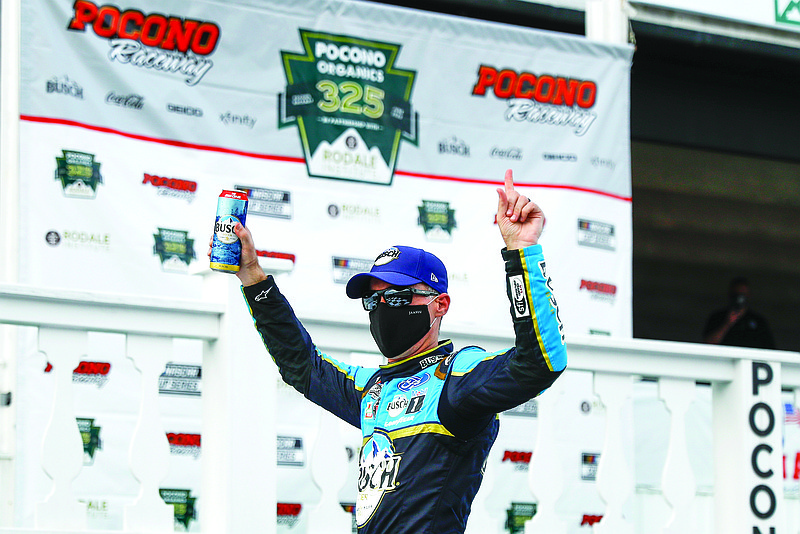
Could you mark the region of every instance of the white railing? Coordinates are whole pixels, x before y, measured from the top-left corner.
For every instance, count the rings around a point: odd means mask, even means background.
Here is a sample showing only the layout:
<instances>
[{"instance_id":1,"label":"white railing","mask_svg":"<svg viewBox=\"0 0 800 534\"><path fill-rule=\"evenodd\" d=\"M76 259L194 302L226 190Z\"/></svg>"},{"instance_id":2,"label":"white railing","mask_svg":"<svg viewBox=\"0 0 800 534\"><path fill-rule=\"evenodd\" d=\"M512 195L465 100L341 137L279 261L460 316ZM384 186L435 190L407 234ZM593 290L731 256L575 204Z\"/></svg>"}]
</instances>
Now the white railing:
<instances>
[{"instance_id":1,"label":"white railing","mask_svg":"<svg viewBox=\"0 0 800 534\"><path fill-rule=\"evenodd\" d=\"M50 533L87 532L85 514L70 486L82 467L82 445L72 406L72 371L86 352L87 332L112 332L126 335L126 353L141 373L141 401L136 429L130 448L129 468L141 486L138 498L126 507L122 532L173 532L172 510L157 493L171 457L157 406L159 369L149 356L167 351L173 337L203 340L202 500L200 514L203 533L275 532L276 475L274 370L253 327L234 277L216 274L205 277L205 300L179 302L128 296L45 290L15 285L0 286L0 324L38 327L38 349L46 354L55 374L53 408L41 451L41 466L52 480L52 493L37 505L33 530L0 521L0 533L45 532ZM592 373L594 392L605 407L605 436L597 476L597 491L607 505L602 519L591 528L598 533L705 533L701 516L715 533L798 532L798 501L783 497L781 453L782 391L800 391L800 354L655 341L570 337L569 342L569 369ZM569 532L556 506L565 486L563 463L555 438L562 421L554 417L565 386L561 380L539 398L539 421L529 468L529 488L538 501L537 512L525 531L553 534ZM635 383L642 378L657 381L659 395L670 414L669 442L660 487L646 495L636 485L626 442L629 409ZM345 474L338 430L330 415L321 414L318 427L325 436L309 455L312 475L322 494L319 505L308 511L308 533L348 533L352 523L337 501ZM700 381L711 385L714 445L714 489L710 496L698 488L688 457L686 413ZM302 318L321 350L338 357L375 351L365 325L343 323L320 317ZM498 483L489 471L476 499L468 527L470 533L500 532L487 507L487 493ZM444 331L459 346L473 343L493 350L511 344L508 333L480 335L464 332ZM642 512L654 499L665 513L652 515ZM13 494L13 480L0 480L0 494ZM14 462L14 450L0 450L0 462ZM629 506L632 497L640 502L638 508Z\"/></svg>"}]
</instances>

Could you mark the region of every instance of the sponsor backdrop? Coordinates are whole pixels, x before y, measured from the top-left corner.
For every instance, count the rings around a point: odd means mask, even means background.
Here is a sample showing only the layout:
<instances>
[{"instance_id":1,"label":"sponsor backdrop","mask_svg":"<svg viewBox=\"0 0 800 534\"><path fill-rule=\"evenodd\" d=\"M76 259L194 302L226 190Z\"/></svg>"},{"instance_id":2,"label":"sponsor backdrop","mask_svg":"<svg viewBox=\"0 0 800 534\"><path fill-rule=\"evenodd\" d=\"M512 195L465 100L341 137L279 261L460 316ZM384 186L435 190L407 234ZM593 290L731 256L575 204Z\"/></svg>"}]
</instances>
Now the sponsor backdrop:
<instances>
[{"instance_id":1,"label":"sponsor backdrop","mask_svg":"<svg viewBox=\"0 0 800 534\"><path fill-rule=\"evenodd\" d=\"M250 200L247 222L263 260L301 316L308 313L367 324L359 302L346 299L343 284L355 273L368 270L378 253L394 244L416 245L438 254L448 266L453 306L444 327L463 332L511 333L494 212L505 169L513 169L518 189L544 207L548 222L542 239L567 333L631 337L631 206L629 144L629 72L632 50L578 38L359 2L309 0L281 2L135 0L107 3L85 0L31 0L22 5L21 235L20 282L40 286L192 299L200 296L202 280L193 274L207 267L206 250L221 189L247 190ZM85 441L87 465L76 484L95 528L120 526L122 506L136 495L136 485L124 466L135 417L138 378L118 338L99 336L76 374L78 424ZM161 398L172 453L176 456L161 495L176 508L176 530L198 529L201 376L199 346L181 344L163 358ZM279 485L278 522L287 529L302 530L304 511L317 496L307 473L308 446L314 439L314 415L298 403L297 412L311 415L283 422L277 446L281 472L293 482ZM21 450L37 450L46 415L47 362L39 355L20 366ZM506 428L493 453L499 468L523 479L535 434L535 404L503 416ZM502 495L500 484L490 500L502 514L499 530L517 531L536 508L530 494ZM33 458L20 469L20 522L30 523L34 504L49 487ZM591 484L602 432L589 444L574 439L576 484ZM586 507L574 523L592 524L603 507L581 496ZM342 506L351 510L356 495L342 490ZM354 459L359 442L356 434L349 457Z\"/></svg>"}]
</instances>

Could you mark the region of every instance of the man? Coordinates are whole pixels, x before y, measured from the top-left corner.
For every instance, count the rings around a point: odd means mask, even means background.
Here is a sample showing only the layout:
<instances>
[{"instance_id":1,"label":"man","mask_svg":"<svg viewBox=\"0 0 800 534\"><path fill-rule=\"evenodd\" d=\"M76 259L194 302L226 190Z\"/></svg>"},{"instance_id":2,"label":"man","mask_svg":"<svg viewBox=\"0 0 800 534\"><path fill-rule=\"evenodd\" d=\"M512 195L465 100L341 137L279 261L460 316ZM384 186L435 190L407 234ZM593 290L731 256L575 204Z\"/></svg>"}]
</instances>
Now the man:
<instances>
[{"instance_id":1,"label":"man","mask_svg":"<svg viewBox=\"0 0 800 534\"><path fill-rule=\"evenodd\" d=\"M708 317L703 333L703 338L706 343L753 348L775 349L773 337L767 322L764 317L752 310L749 306L750 289L748 280L743 277L737 277L730 281L728 295L729 301L727 307L716 311Z\"/></svg>"},{"instance_id":2,"label":"man","mask_svg":"<svg viewBox=\"0 0 800 534\"><path fill-rule=\"evenodd\" d=\"M345 291L350 298L361 298L364 309L369 311L370 331L389 364L371 369L339 363L318 351L273 280L259 267L251 234L239 224L235 230L243 245L238 276L257 329L285 381L310 400L362 430L363 446L360 455L356 519L360 533L399 534L440 534L463 533L473 499L481 483L483 466L499 429L497 413L521 404L549 387L566 367L566 352L562 329L538 240L545 222L542 209L514 189L511 171L507 171L504 188L498 188L497 223L507 248L502 251L516 339L514 348L494 353L470 346L455 352L451 341L438 339L441 320L450 307L445 266L434 255L412 247L394 246L379 255L369 273L356 274L348 283Z\"/></svg>"}]
</instances>

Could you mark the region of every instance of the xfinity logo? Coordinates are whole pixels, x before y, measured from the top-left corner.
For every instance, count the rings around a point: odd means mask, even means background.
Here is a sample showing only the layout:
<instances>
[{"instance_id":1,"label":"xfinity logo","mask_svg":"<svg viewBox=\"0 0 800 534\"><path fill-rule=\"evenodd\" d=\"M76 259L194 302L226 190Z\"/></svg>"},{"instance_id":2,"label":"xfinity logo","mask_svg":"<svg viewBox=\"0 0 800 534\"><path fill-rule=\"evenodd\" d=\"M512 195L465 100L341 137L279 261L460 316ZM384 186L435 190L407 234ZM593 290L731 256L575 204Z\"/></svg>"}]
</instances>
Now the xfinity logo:
<instances>
[{"instance_id":1,"label":"xfinity logo","mask_svg":"<svg viewBox=\"0 0 800 534\"><path fill-rule=\"evenodd\" d=\"M256 118L248 115L242 115L234 114L229 111L220 115L220 122L226 125L238 125L245 126L251 129L253 128L256 122Z\"/></svg>"},{"instance_id":2,"label":"xfinity logo","mask_svg":"<svg viewBox=\"0 0 800 534\"><path fill-rule=\"evenodd\" d=\"M167 110L170 112L184 115L198 117L202 117L203 113L202 109L189 106L186 106L168 103L167 106Z\"/></svg>"}]
</instances>

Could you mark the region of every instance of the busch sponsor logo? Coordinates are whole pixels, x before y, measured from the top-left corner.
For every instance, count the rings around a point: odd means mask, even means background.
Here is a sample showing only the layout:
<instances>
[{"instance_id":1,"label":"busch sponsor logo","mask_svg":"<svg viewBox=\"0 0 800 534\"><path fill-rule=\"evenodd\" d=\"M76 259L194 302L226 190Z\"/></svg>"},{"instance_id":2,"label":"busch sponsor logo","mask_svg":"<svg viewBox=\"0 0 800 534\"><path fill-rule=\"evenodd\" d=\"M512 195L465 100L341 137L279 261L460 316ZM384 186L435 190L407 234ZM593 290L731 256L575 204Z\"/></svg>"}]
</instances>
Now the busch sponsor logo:
<instances>
[{"instance_id":1,"label":"busch sponsor logo","mask_svg":"<svg viewBox=\"0 0 800 534\"><path fill-rule=\"evenodd\" d=\"M213 66L213 62L206 57L214 52L220 37L220 27L212 22L153 13L146 14L136 9L123 10L110 4L99 6L90 0L76 0L73 5L73 15L66 28L71 31L84 32L90 26L98 37L108 39L111 49L108 55L109 60L185 77L185 84L195 86Z\"/></svg>"},{"instance_id":2,"label":"busch sponsor logo","mask_svg":"<svg viewBox=\"0 0 800 534\"><path fill-rule=\"evenodd\" d=\"M536 74L529 72L518 72L509 68L501 69L487 65L480 65L478 72L478 78L472 90L472 96L484 97L489 90L499 99L507 102L504 120L567 127L573 129L574 135L583 136L598 116L590 109L596 104L597 84L592 81L545 74Z\"/></svg>"},{"instance_id":3,"label":"busch sponsor logo","mask_svg":"<svg viewBox=\"0 0 800 534\"><path fill-rule=\"evenodd\" d=\"M46 81L46 93L54 93L68 95L80 99L84 99L83 88L76 82L72 80L67 75L62 79L54 77Z\"/></svg>"},{"instance_id":4,"label":"busch sponsor logo","mask_svg":"<svg viewBox=\"0 0 800 534\"><path fill-rule=\"evenodd\" d=\"M466 142L454 136L450 138L439 141L438 150L440 154L451 154L466 157L470 157L470 149Z\"/></svg>"},{"instance_id":5,"label":"busch sponsor logo","mask_svg":"<svg viewBox=\"0 0 800 534\"><path fill-rule=\"evenodd\" d=\"M392 400L388 403L387 408L388 413L390 417L396 417L404 412L408 404L408 399L404 395L400 394L396 394Z\"/></svg>"},{"instance_id":6,"label":"busch sponsor logo","mask_svg":"<svg viewBox=\"0 0 800 534\"><path fill-rule=\"evenodd\" d=\"M118 95L113 91L106 94L106 103L108 104L115 105L120 107L138 110L142 109L144 105L144 97L138 94L122 95Z\"/></svg>"},{"instance_id":7,"label":"busch sponsor logo","mask_svg":"<svg viewBox=\"0 0 800 534\"><path fill-rule=\"evenodd\" d=\"M380 492L393 490L396 486L400 463L402 457L384 450L370 460L362 462L359 468L359 473L358 488L359 492L370 491L376 491Z\"/></svg>"},{"instance_id":8,"label":"busch sponsor logo","mask_svg":"<svg viewBox=\"0 0 800 534\"><path fill-rule=\"evenodd\" d=\"M607 223L582 219L578 219L578 244L582 246L587 246L612 251L616 250L616 242L615 229L614 225Z\"/></svg>"}]
</instances>

